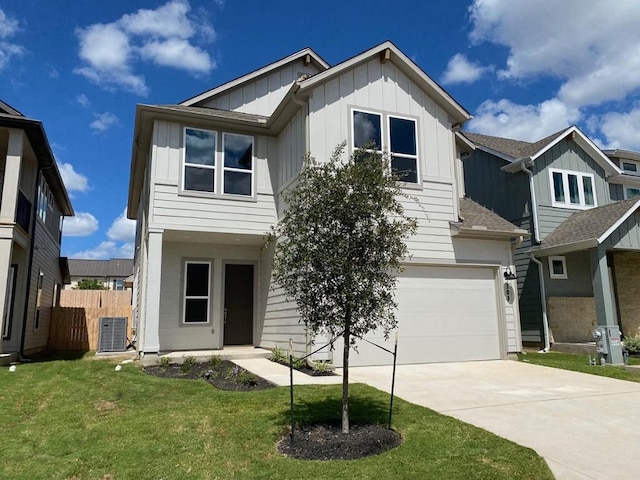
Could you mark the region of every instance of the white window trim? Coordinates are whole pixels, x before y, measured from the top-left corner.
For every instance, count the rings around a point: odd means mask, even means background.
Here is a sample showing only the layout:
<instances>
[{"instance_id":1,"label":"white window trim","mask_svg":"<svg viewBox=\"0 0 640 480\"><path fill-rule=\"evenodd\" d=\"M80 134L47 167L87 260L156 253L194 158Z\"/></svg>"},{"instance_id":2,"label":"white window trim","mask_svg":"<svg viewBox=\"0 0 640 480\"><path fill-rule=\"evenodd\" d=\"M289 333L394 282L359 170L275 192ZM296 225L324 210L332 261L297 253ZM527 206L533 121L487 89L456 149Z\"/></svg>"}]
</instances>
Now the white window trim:
<instances>
[{"instance_id":1,"label":"white window trim","mask_svg":"<svg viewBox=\"0 0 640 480\"><path fill-rule=\"evenodd\" d=\"M596 191L595 178L594 174L561 169L549 168L549 176L550 194L552 206L572 209L583 210L594 208L598 206ZM555 188L553 178L553 173L559 173L562 175L565 198L565 202L560 202L555 200ZM579 184L578 183L579 204L575 204L570 202L569 180L568 179L569 175L574 175L578 178ZM583 178L587 177L591 179L593 194L594 205L586 205L584 195L584 185Z\"/></svg>"},{"instance_id":2,"label":"white window trim","mask_svg":"<svg viewBox=\"0 0 640 480\"><path fill-rule=\"evenodd\" d=\"M640 190L640 187L624 185L622 185L623 193L623 197L625 200L631 198L640 198L640 196L638 196L630 197L627 192L627 189L633 189Z\"/></svg>"},{"instance_id":3,"label":"white window trim","mask_svg":"<svg viewBox=\"0 0 640 480\"><path fill-rule=\"evenodd\" d=\"M391 118L413 121L415 130L416 152L416 156L405 154L394 154L395 156L405 158L415 158L416 162L416 172L417 182L407 182L399 181L398 183L404 187L421 187L422 184L420 162L420 144L418 136L418 119L412 117L389 113L383 113L356 107L350 107L350 127L351 139L350 143L352 153L358 149L355 145L354 116L355 112L359 112L378 116L380 118L381 138L382 145L380 150L364 149L368 152L377 153L381 155L385 152L389 152L389 162L391 162L391 133L390 122Z\"/></svg>"},{"instance_id":4,"label":"white window trim","mask_svg":"<svg viewBox=\"0 0 640 480\"><path fill-rule=\"evenodd\" d=\"M640 162L632 160L622 159L620 159L620 167L623 171L624 174L636 176L640 176ZM637 170L635 172L624 169L623 164L626 163L635 165Z\"/></svg>"},{"instance_id":5,"label":"white window trim","mask_svg":"<svg viewBox=\"0 0 640 480\"><path fill-rule=\"evenodd\" d=\"M183 192L186 192L200 194L215 194L219 191L217 186L218 182L218 165L219 161L218 156L218 131L192 127L188 126L183 127L182 170L181 174L182 176L181 188ZM207 132L215 135L214 166L207 165L187 163L186 159L187 155L187 151L186 140L187 130L193 130ZM186 175L186 167L190 167L213 170L214 174L213 185L213 191L211 192L196 190L190 190L185 187Z\"/></svg>"},{"instance_id":6,"label":"white window trim","mask_svg":"<svg viewBox=\"0 0 640 480\"><path fill-rule=\"evenodd\" d=\"M548 256L549 275L551 279L568 279L568 276L566 262L566 258L563 256ZM553 261L561 261L563 269L563 274L555 274L553 270Z\"/></svg>"},{"instance_id":7,"label":"white window trim","mask_svg":"<svg viewBox=\"0 0 640 480\"><path fill-rule=\"evenodd\" d=\"M229 132L222 132L221 161L222 170L220 191L222 195L229 196L247 198L253 198L255 195L255 137L250 135L240 134ZM250 138L252 143L252 149L251 170L230 167L226 167L224 162L225 162L224 154L225 150L225 143L227 135L241 136L242 137ZM224 192L224 176L227 171L243 173L251 175L251 191L250 195L227 193Z\"/></svg>"},{"instance_id":8,"label":"white window trim","mask_svg":"<svg viewBox=\"0 0 640 480\"><path fill-rule=\"evenodd\" d=\"M183 293L182 304L182 325L205 325L210 323L211 319L211 279L212 273L211 262L207 261L184 261ZM207 322L186 322L186 305L187 297L186 293L187 283L187 275L188 265L192 265L190 264L208 265L209 272L208 279L208 287L206 296L191 296L187 299L207 299Z\"/></svg>"},{"instance_id":9,"label":"white window trim","mask_svg":"<svg viewBox=\"0 0 640 480\"><path fill-rule=\"evenodd\" d=\"M418 138L418 134L417 119L399 115L389 114L387 117L387 140L390 156L389 161L391 162L391 157L394 156L401 158L406 158L415 159L416 165L416 182L398 182L403 185L421 185L421 177L419 157ZM391 152L391 119L398 119L412 121L414 125L414 133L416 145L416 154L414 155L397 153Z\"/></svg>"}]
</instances>

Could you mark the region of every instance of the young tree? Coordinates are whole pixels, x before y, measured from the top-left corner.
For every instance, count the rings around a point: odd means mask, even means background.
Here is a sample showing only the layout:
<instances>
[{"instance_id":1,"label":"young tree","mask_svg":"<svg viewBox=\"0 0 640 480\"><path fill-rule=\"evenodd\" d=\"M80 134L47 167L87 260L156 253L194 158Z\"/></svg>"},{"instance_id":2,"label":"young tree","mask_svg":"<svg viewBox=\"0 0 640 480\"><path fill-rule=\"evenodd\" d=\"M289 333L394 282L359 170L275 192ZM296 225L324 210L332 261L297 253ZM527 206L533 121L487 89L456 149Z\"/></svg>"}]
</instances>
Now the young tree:
<instances>
[{"instance_id":1,"label":"young tree","mask_svg":"<svg viewBox=\"0 0 640 480\"><path fill-rule=\"evenodd\" d=\"M72 287L72 289L77 290L107 290L108 288L101 282L96 279L83 279L78 282L76 286Z\"/></svg>"},{"instance_id":2,"label":"young tree","mask_svg":"<svg viewBox=\"0 0 640 480\"><path fill-rule=\"evenodd\" d=\"M400 261L409 254L404 240L416 231L416 221L405 216L399 197L404 196L397 185L397 177L391 173L387 157L364 150L357 151L345 162L341 160L345 148L343 144L338 146L328 162L320 163L307 156L296 187L283 195L287 208L283 217L271 233L270 240L275 243L273 270L274 279L286 292L287 296L296 300L302 320L313 335L328 334L333 337L342 335L344 339L343 362L342 433L349 433L349 404L348 400L349 352L359 338L376 329L381 328L386 338L396 326L394 292L397 274L401 269Z\"/></svg>"}]
</instances>

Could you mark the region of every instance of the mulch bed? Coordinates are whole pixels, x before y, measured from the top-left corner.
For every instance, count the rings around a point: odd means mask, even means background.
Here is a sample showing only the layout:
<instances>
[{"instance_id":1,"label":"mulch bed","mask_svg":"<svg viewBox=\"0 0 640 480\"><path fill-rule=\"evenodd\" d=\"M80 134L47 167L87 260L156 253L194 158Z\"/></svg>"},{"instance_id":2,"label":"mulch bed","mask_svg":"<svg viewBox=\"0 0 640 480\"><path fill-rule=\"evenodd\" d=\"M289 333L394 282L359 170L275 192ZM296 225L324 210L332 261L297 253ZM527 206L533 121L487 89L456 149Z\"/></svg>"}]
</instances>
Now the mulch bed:
<instances>
[{"instance_id":1,"label":"mulch bed","mask_svg":"<svg viewBox=\"0 0 640 480\"><path fill-rule=\"evenodd\" d=\"M221 390L238 391L252 391L275 387L275 385L268 381L243 369L232 362L224 360L213 366L210 362L196 363L191 366L187 372L183 372L182 365L178 364L171 364L166 368L159 365L155 366L148 366L144 368L145 373L155 376L165 378L174 378L189 379L193 380L200 379L204 380Z\"/></svg>"},{"instance_id":2,"label":"mulch bed","mask_svg":"<svg viewBox=\"0 0 640 480\"><path fill-rule=\"evenodd\" d=\"M296 459L317 460L350 460L380 454L397 447L402 443L402 437L396 432L380 425L368 424L351 424L349 434L342 434L340 424L332 424L324 423L314 425L302 426L294 431L294 440L292 444L289 433L276 445L279 452Z\"/></svg>"}]
</instances>

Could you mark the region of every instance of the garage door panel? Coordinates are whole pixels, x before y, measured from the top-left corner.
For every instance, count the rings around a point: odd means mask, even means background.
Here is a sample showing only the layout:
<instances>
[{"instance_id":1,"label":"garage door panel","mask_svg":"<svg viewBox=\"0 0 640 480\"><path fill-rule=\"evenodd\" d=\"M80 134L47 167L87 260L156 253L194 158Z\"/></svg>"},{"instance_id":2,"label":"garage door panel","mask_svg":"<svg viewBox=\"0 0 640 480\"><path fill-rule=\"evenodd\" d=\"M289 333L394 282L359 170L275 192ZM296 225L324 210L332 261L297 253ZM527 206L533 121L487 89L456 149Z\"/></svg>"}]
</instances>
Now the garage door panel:
<instances>
[{"instance_id":1,"label":"garage door panel","mask_svg":"<svg viewBox=\"0 0 640 480\"><path fill-rule=\"evenodd\" d=\"M398 280L396 294L398 327L399 331L398 362L402 364L496 359L501 358L498 321L497 301L494 276L495 270L490 268L418 267L407 267ZM379 365L392 363L392 355L364 342L358 342L359 354L352 352L350 365ZM395 332L387 343L379 331L365 337L370 341L381 345L393 351ZM337 342L333 362L340 366L342 359L342 344Z\"/></svg>"}]
</instances>

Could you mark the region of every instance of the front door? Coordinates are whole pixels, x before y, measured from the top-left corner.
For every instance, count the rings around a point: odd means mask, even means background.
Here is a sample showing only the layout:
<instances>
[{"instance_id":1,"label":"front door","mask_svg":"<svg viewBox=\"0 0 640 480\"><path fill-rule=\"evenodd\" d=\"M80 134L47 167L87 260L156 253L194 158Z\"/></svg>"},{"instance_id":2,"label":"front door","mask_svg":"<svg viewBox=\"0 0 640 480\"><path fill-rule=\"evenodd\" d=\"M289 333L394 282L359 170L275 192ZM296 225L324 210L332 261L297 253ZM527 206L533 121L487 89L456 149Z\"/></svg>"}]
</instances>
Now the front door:
<instances>
[{"instance_id":1,"label":"front door","mask_svg":"<svg viewBox=\"0 0 640 480\"><path fill-rule=\"evenodd\" d=\"M253 303L254 265L228 264L225 267L224 317L224 345L245 345L253 343Z\"/></svg>"}]
</instances>

